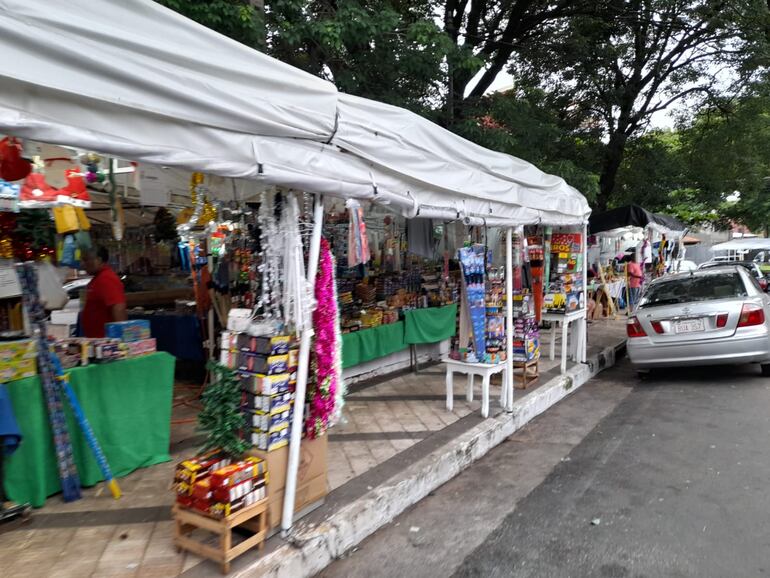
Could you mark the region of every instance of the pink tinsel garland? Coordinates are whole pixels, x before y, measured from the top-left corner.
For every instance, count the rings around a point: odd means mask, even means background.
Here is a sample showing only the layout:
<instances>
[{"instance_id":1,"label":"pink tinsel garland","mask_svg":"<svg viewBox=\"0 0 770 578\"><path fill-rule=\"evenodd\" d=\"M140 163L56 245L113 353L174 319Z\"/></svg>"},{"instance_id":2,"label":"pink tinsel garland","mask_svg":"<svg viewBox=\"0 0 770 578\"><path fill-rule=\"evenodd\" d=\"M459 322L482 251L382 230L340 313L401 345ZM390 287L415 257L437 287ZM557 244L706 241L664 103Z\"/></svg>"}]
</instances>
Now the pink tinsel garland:
<instances>
[{"instance_id":1,"label":"pink tinsel garland","mask_svg":"<svg viewBox=\"0 0 770 578\"><path fill-rule=\"evenodd\" d=\"M337 328L338 320L337 303L335 297L333 259L327 240L322 237L321 242L319 266L315 287L316 308L313 313L313 321L315 336L314 350L315 354L316 375L315 384L309 395L310 402L306 425L306 433L309 438L317 437L325 432L335 409L335 396L338 386L339 374L337 364Z\"/></svg>"}]
</instances>

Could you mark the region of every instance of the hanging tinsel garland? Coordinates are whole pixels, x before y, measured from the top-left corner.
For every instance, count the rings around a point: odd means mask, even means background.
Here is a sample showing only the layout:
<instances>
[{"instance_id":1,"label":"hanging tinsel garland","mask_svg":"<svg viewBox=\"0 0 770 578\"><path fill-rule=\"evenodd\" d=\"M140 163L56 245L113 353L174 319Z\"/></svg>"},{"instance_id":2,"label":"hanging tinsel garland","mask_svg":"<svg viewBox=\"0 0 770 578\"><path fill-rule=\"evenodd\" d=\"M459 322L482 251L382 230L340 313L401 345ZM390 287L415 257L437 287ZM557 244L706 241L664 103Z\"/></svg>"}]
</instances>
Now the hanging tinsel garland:
<instances>
[{"instance_id":1,"label":"hanging tinsel garland","mask_svg":"<svg viewBox=\"0 0 770 578\"><path fill-rule=\"evenodd\" d=\"M339 329L339 320L335 294L334 261L327 240L322 238L319 267L315 288L316 308L313 314L315 337L314 347L316 371L315 385L309 392L309 409L306 424L306 432L309 438L314 438L324 434L333 419L338 389L340 389L341 373L341 361L338 349Z\"/></svg>"}]
</instances>

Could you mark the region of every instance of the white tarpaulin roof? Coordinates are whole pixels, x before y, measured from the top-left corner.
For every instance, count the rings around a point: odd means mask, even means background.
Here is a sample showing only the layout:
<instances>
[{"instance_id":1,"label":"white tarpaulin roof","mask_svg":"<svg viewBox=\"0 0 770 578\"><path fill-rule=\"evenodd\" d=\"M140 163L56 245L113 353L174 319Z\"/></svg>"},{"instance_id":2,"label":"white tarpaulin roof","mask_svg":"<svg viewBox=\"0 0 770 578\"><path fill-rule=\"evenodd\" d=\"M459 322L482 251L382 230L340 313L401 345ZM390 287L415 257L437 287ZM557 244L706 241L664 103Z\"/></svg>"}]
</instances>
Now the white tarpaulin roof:
<instances>
[{"instance_id":1,"label":"white tarpaulin roof","mask_svg":"<svg viewBox=\"0 0 770 578\"><path fill-rule=\"evenodd\" d=\"M546 222L557 224L582 223L590 212L584 197L559 178L548 175L522 160L483 149L405 110L337 93L334 86L220 35L149 0L71 0L62 3L43 0L0 0L0 132L102 152L131 160L200 171L227 177L258 179L273 184L326 194L378 200L408 216L475 217L491 224Z\"/></svg>"},{"instance_id":2,"label":"white tarpaulin roof","mask_svg":"<svg viewBox=\"0 0 770 578\"><path fill-rule=\"evenodd\" d=\"M770 239L766 238L755 237L753 238L740 238L717 244L711 247L711 250L715 252L720 251L740 251L763 250L770 250Z\"/></svg>"}]
</instances>

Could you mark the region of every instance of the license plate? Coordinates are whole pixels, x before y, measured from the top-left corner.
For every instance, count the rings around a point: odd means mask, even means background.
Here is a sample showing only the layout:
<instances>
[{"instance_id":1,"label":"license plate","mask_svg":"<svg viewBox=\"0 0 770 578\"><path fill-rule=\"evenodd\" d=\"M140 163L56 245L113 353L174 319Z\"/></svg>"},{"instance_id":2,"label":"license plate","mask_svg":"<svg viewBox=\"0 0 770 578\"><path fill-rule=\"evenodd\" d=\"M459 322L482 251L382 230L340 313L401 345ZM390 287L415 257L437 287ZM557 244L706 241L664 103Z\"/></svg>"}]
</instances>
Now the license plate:
<instances>
[{"instance_id":1,"label":"license plate","mask_svg":"<svg viewBox=\"0 0 770 578\"><path fill-rule=\"evenodd\" d=\"M705 326L704 321L701 317L697 319L692 319L676 321L674 327L676 333L689 333L703 331L705 330Z\"/></svg>"}]
</instances>

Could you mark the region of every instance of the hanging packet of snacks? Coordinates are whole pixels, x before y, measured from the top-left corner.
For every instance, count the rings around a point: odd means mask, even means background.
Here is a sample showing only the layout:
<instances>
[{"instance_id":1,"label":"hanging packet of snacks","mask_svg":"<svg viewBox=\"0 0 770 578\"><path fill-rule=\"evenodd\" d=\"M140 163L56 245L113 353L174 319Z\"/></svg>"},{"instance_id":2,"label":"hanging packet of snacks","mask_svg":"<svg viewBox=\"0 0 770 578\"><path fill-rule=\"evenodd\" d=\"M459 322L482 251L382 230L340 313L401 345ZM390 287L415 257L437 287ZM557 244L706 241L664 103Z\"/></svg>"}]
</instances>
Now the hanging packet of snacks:
<instances>
[{"instance_id":1,"label":"hanging packet of snacks","mask_svg":"<svg viewBox=\"0 0 770 578\"><path fill-rule=\"evenodd\" d=\"M367 263L371 257L364 218L362 209L359 202L354 199L349 199L346 203L346 208L348 208L350 221L349 228L348 259L348 264L351 268L357 265Z\"/></svg>"}]
</instances>

